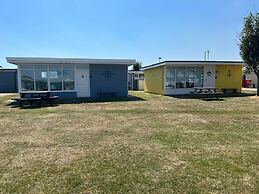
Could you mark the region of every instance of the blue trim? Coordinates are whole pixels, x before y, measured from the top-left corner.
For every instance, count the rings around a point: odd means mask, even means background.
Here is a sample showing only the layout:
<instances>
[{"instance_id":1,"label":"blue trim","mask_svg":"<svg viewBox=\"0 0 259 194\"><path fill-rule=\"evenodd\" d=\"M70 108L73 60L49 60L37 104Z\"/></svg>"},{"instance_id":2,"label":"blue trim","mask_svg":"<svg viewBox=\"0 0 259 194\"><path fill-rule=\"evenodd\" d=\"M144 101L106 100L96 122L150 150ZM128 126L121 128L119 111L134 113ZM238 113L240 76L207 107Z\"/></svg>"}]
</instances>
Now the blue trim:
<instances>
[{"instance_id":1,"label":"blue trim","mask_svg":"<svg viewBox=\"0 0 259 194\"><path fill-rule=\"evenodd\" d=\"M71 92L51 92L51 95L55 96L59 96L59 98L62 98L60 99L65 98L77 98L77 92L73 92L75 91Z\"/></svg>"}]
</instances>

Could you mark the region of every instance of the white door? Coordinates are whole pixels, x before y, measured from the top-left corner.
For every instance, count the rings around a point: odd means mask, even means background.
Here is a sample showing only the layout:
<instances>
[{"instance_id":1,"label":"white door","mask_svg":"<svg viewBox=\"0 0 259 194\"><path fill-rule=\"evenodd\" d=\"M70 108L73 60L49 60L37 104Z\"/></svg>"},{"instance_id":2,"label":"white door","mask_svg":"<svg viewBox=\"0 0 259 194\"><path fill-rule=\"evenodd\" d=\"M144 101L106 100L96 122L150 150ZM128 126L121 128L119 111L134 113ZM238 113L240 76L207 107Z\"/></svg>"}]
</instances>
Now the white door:
<instances>
[{"instance_id":1,"label":"white door","mask_svg":"<svg viewBox=\"0 0 259 194\"><path fill-rule=\"evenodd\" d=\"M139 91L143 91L144 89L144 80L140 80L142 79L138 80L138 89Z\"/></svg>"},{"instance_id":2,"label":"white door","mask_svg":"<svg viewBox=\"0 0 259 194\"><path fill-rule=\"evenodd\" d=\"M77 97L90 97L90 76L89 65L84 65L80 66L77 66L76 71L77 89Z\"/></svg>"}]
</instances>

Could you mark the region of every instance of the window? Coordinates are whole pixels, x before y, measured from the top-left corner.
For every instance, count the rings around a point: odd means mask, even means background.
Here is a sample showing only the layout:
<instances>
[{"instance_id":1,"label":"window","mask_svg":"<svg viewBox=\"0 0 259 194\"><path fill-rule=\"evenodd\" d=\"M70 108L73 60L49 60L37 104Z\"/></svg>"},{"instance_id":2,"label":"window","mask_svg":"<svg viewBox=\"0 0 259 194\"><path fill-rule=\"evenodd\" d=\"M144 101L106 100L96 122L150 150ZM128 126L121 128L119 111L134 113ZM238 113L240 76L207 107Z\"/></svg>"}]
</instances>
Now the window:
<instances>
[{"instance_id":1,"label":"window","mask_svg":"<svg viewBox=\"0 0 259 194\"><path fill-rule=\"evenodd\" d=\"M176 88L185 88L185 68L183 67L180 67L176 68Z\"/></svg>"},{"instance_id":2,"label":"window","mask_svg":"<svg viewBox=\"0 0 259 194\"><path fill-rule=\"evenodd\" d=\"M195 87L203 87L203 76L204 72L203 67L197 67L196 70L196 76L195 83Z\"/></svg>"},{"instance_id":3,"label":"window","mask_svg":"<svg viewBox=\"0 0 259 194\"><path fill-rule=\"evenodd\" d=\"M139 79L144 79L144 74L139 74Z\"/></svg>"},{"instance_id":4,"label":"window","mask_svg":"<svg viewBox=\"0 0 259 194\"><path fill-rule=\"evenodd\" d=\"M142 73L134 73L133 76L134 74L134 79L139 80L140 79L144 79L144 74Z\"/></svg>"},{"instance_id":5,"label":"window","mask_svg":"<svg viewBox=\"0 0 259 194\"><path fill-rule=\"evenodd\" d=\"M53 66L49 66L49 75L50 89L51 91L55 91L62 90L62 78L63 80L62 71L62 66L58 66L57 65Z\"/></svg>"},{"instance_id":6,"label":"window","mask_svg":"<svg viewBox=\"0 0 259 194\"><path fill-rule=\"evenodd\" d=\"M74 90L75 88L74 73L73 69L64 69L63 72L63 90Z\"/></svg>"},{"instance_id":7,"label":"window","mask_svg":"<svg viewBox=\"0 0 259 194\"><path fill-rule=\"evenodd\" d=\"M174 89L175 87L175 68L169 67L167 67L166 72L166 88L170 89Z\"/></svg>"},{"instance_id":8,"label":"window","mask_svg":"<svg viewBox=\"0 0 259 194\"><path fill-rule=\"evenodd\" d=\"M51 69L49 71L50 86L50 90L54 91L57 90L62 90L62 70L60 69L55 69L57 70Z\"/></svg>"},{"instance_id":9,"label":"window","mask_svg":"<svg viewBox=\"0 0 259 194\"><path fill-rule=\"evenodd\" d=\"M24 91L33 91L34 89L34 73L33 69L22 69L20 72L21 76L20 74L21 78L21 90Z\"/></svg>"},{"instance_id":10,"label":"window","mask_svg":"<svg viewBox=\"0 0 259 194\"><path fill-rule=\"evenodd\" d=\"M186 88L193 88L195 84L194 85L196 76L195 74L196 70L195 72L195 67L190 67L186 68Z\"/></svg>"},{"instance_id":11,"label":"window","mask_svg":"<svg viewBox=\"0 0 259 194\"><path fill-rule=\"evenodd\" d=\"M47 66L45 65L41 65L33 67L35 68L35 81L36 91L48 91L48 81Z\"/></svg>"},{"instance_id":12,"label":"window","mask_svg":"<svg viewBox=\"0 0 259 194\"><path fill-rule=\"evenodd\" d=\"M166 89L184 88L203 87L203 74L204 72L203 67L173 67L167 66L166 69Z\"/></svg>"},{"instance_id":13,"label":"window","mask_svg":"<svg viewBox=\"0 0 259 194\"><path fill-rule=\"evenodd\" d=\"M64 65L63 67L59 65L55 66L51 65L49 67L46 65L21 65L20 67L21 89L23 91L55 91L70 90L74 90L75 88L74 70L73 66L69 65Z\"/></svg>"}]
</instances>

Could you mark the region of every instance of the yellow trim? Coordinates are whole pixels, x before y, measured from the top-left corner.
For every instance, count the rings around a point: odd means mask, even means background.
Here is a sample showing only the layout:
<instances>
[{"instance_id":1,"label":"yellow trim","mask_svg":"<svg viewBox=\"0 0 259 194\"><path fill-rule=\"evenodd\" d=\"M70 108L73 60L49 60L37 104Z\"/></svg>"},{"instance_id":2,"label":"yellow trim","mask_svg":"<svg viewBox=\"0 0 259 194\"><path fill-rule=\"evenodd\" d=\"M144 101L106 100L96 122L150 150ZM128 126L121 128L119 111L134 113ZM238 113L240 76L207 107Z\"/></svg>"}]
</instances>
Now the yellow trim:
<instances>
[{"instance_id":1,"label":"yellow trim","mask_svg":"<svg viewBox=\"0 0 259 194\"><path fill-rule=\"evenodd\" d=\"M224 88L225 89L235 89L238 91L236 92L241 92L242 86L242 65L216 65L216 87L218 91L222 92Z\"/></svg>"},{"instance_id":2,"label":"yellow trim","mask_svg":"<svg viewBox=\"0 0 259 194\"><path fill-rule=\"evenodd\" d=\"M144 70L144 91L147 92L152 93L159 94L163 95L164 93L164 66L160 66L155 68Z\"/></svg>"}]
</instances>

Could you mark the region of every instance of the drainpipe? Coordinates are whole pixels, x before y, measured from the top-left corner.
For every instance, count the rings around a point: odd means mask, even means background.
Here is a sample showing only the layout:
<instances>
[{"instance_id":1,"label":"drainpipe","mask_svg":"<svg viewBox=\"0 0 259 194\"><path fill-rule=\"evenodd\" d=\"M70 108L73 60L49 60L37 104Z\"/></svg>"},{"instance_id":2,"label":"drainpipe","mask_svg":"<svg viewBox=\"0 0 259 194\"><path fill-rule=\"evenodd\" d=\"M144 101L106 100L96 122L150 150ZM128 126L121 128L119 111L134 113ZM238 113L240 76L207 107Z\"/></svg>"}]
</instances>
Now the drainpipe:
<instances>
[{"instance_id":1,"label":"drainpipe","mask_svg":"<svg viewBox=\"0 0 259 194\"><path fill-rule=\"evenodd\" d=\"M131 86L133 91L134 89L134 72L132 75L132 85Z\"/></svg>"}]
</instances>

